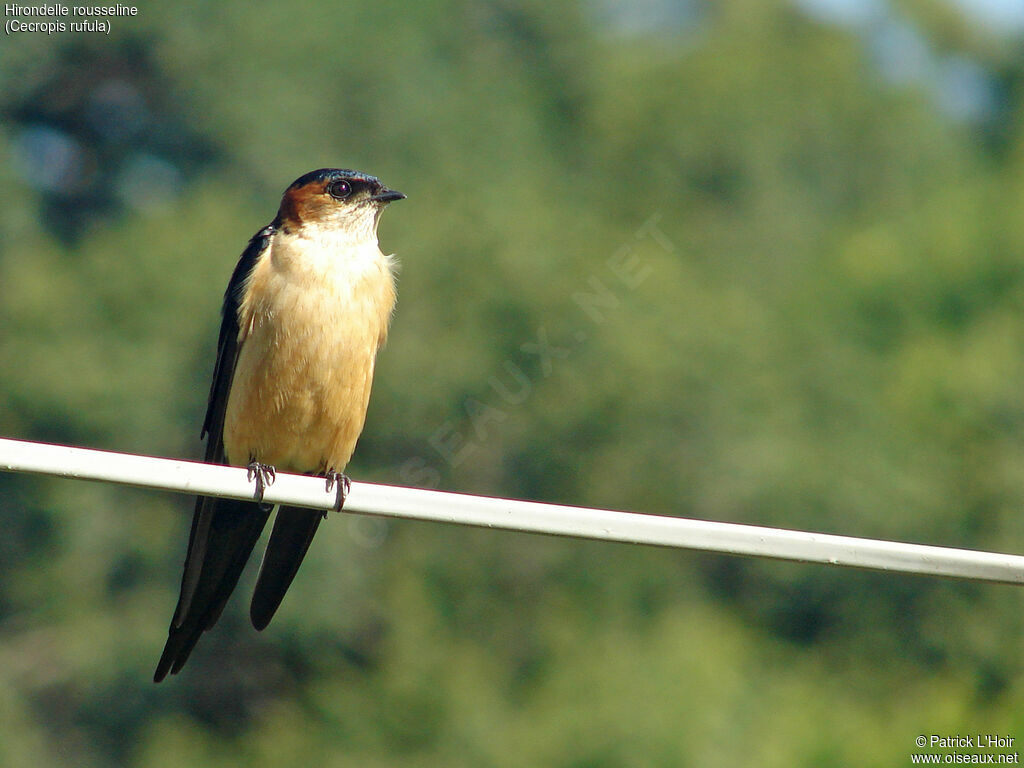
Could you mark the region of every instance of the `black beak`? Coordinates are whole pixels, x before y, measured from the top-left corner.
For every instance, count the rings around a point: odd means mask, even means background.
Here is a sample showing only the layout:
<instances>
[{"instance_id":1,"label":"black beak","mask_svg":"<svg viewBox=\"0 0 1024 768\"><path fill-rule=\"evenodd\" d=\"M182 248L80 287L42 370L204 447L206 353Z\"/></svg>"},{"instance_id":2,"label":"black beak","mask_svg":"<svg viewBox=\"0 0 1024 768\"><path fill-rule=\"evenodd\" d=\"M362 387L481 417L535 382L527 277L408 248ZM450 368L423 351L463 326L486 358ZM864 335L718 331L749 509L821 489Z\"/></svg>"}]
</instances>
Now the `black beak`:
<instances>
[{"instance_id":1,"label":"black beak","mask_svg":"<svg viewBox=\"0 0 1024 768\"><path fill-rule=\"evenodd\" d=\"M370 199L381 203L388 203L406 198L406 195L398 191L386 188L382 188L377 194L373 195Z\"/></svg>"}]
</instances>

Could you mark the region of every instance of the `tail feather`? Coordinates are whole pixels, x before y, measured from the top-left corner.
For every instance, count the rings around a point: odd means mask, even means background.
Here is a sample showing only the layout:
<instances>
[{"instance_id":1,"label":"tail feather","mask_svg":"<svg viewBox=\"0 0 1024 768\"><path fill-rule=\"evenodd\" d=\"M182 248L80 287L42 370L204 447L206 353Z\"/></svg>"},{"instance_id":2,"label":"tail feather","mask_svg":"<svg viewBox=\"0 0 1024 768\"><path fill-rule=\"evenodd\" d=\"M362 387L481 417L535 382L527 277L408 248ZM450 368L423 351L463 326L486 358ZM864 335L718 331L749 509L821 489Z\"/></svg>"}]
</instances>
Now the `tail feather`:
<instances>
[{"instance_id":1,"label":"tail feather","mask_svg":"<svg viewBox=\"0 0 1024 768\"><path fill-rule=\"evenodd\" d=\"M254 502L200 497L197 504L182 582L182 595L170 626L168 639L154 675L154 682L161 682L168 673L175 674L182 668L203 632L215 624L235 587L269 516L270 509Z\"/></svg>"},{"instance_id":2,"label":"tail feather","mask_svg":"<svg viewBox=\"0 0 1024 768\"><path fill-rule=\"evenodd\" d=\"M253 626L258 630L264 629L270 622L294 578L324 515L321 511L292 507L280 507L260 570L250 608L250 616Z\"/></svg>"}]
</instances>

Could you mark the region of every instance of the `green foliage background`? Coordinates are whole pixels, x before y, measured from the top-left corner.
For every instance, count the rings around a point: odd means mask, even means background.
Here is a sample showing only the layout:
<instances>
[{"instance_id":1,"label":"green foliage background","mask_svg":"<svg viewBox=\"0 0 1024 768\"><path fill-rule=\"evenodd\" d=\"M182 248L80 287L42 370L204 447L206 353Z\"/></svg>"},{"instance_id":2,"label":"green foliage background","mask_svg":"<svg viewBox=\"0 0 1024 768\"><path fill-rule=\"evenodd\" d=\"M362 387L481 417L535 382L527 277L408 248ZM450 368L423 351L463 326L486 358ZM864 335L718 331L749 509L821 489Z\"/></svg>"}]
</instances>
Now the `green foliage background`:
<instances>
[{"instance_id":1,"label":"green foliage background","mask_svg":"<svg viewBox=\"0 0 1024 768\"><path fill-rule=\"evenodd\" d=\"M349 474L363 480L1004 551L1024 551L1024 64L1019 39L997 35L938 2L892 4L937 53L980 65L996 85L996 105L983 120L952 117L921 82L887 79L855 28L825 25L788 2L690 3L686 20L638 26L615 20L615 3L447 0L359 3L181 2L149 3L106 36L21 34L0 45L0 210L0 435L159 455L196 457L223 287L247 238L272 217L281 189L308 169L340 165L370 171L410 196L383 217L380 242L403 261L398 312L379 366L369 421ZM699 766L886 766L907 764L918 733L999 733L1024 738L1024 623L1019 589L413 523L334 518L324 527L275 623L256 635L238 596L179 676L157 687L149 681L176 597L192 500L111 486L0 476L0 764L7 766ZM44 211L62 196L35 188L14 162L20 130L89 92L121 56L117 77L137 84L168 147L187 134L203 150L182 149L180 193L155 206L101 206L70 233ZM99 170L138 150L139 136L107 146Z\"/></svg>"}]
</instances>

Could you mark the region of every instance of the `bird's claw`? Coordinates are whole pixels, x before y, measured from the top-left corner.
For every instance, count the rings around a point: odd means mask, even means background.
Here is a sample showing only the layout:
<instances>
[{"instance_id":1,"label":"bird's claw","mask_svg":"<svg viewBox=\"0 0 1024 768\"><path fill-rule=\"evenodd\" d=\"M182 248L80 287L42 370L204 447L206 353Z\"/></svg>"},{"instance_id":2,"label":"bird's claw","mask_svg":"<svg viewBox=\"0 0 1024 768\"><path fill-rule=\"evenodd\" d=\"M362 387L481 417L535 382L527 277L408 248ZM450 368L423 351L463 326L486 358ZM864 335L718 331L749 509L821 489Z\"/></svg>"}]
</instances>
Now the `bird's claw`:
<instances>
[{"instance_id":1,"label":"bird's claw","mask_svg":"<svg viewBox=\"0 0 1024 768\"><path fill-rule=\"evenodd\" d=\"M346 499L350 491L351 483L350 479L344 474L331 470L325 474L326 482L326 490L329 492L336 489L336 500L334 508L335 512L341 512ZM324 515L326 518L326 510Z\"/></svg>"},{"instance_id":2,"label":"bird's claw","mask_svg":"<svg viewBox=\"0 0 1024 768\"><path fill-rule=\"evenodd\" d=\"M265 491L266 488L273 484L276 478L276 471L274 467L254 460L247 465L247 475L249 482L255 481L255 492L254 497L257 502L262 504Z\"/></svg>"}]
</instances>

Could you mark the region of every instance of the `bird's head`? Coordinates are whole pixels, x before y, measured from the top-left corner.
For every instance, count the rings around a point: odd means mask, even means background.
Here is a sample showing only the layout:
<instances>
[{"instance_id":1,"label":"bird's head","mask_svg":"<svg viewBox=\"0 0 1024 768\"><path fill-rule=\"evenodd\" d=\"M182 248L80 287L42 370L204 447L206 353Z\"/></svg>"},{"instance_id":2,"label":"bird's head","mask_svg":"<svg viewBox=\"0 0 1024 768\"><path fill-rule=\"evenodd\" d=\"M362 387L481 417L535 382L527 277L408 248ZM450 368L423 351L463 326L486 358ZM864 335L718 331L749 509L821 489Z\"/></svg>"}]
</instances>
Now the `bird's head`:
<instances>
[{"instance_id":1,"label":"bird's head","mask_svg":"<svg viewBox=\"0 0 1024 768\"><path fill-rule=\"evenodd\" d=\"M386 187L375 177L358 171L343 169L320 169L303 175L291 184L283 195L277 219L278 225L287 230L310 226L351 231L353 237L374 237L379 216L388 203L405 198L404 194Z\"/></svg>"}]
</instances>

